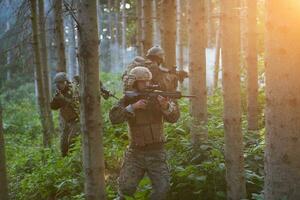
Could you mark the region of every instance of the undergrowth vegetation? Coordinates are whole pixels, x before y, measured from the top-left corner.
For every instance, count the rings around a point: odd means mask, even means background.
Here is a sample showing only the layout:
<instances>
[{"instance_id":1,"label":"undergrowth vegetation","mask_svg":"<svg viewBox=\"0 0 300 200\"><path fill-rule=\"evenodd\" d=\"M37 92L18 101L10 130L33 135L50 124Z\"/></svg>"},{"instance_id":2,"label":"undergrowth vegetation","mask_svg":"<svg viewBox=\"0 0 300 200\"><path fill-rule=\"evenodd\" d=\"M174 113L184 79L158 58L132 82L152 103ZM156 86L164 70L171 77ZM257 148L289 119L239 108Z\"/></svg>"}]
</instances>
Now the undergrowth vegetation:
<instances>
[{"instance_id":1,"label":"undergrowth vegetation","mask_svg":"<svg viewBox=\"0 0 300 200\"><path fill-rule=\"evenodd\" d=\"M84 175L82 171L81 150L80 137L76 143L69 157L61 158L59 148L59 128L53 135L52 149L42 149L41 127L35 102L34 84L24 84L17 89L4 92L1 96L4 109L4 123L10 192L12 199L23 200L75 200L84 199L83 186ZM185 98L179 101L181 109L181 117L177 124L166 124L165 131L168 141L166 145L171 173L171 190L167 199L173 200L184 199L220 200L226 199L226 191L224 149L224 130L222 118L222 110L223 106L221 91L216 91L214 95L208 97L208 110L209 114L208 127L208 140L195 147L191 146L189 133L190 119L188 109L189 102ZM117 179L124 151L128 143L127 128L126 124L116 126L112 126L108 118L109 109L116 102L115 98L103 101L101 110L103 114L106 175L106 185L108 199L115 199L117 192ZM263 175L263 158L264 140L263 115L261 119L261 130L254 132L247 131L246 116L243 117L244 152L248 199L262 199ZM102 79L106 87L114 91L120 91L116 95L121 96L120 90L121 86L119 75L102 74ZM140 184L135 199L146 199L150 192L151 186L149 179L145 177ZM54 111L54 119L57 128L58 114ZM262 92L260 98L260 103L264 104Z\"/></svg>"}]
</instances>

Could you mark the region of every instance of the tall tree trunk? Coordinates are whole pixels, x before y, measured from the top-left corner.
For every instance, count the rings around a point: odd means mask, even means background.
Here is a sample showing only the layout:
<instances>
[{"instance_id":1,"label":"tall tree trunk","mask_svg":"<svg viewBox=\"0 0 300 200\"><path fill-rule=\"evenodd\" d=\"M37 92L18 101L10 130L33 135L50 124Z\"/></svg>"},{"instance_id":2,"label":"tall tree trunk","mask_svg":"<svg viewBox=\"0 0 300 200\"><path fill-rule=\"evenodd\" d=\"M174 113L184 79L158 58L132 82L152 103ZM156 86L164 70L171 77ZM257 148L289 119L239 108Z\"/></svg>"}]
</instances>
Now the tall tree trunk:
<instances>
[{"instance_id":1,"label":"tall tree trunk","mask_svg":"<svg viewBox=\"0 0 300 200\"><path fill-rule=\"evenodd\" d=\"M68 25L69 29L68 38L68 45L69 63L69 73L72 78L76 75L78 75L78 68L77 55L76 48L77 50L76 39L76 27L74 21L74 20L70 14L68 17Z\"/></svg>"},{"instance_id":2,"label":"tall tree trunk","mask_svg":"<svg viewBox=\"0 0 300 200\"><path fill-rule=\"evenodd\" d=\"M116 66L119 70L120 66L123 67L121 62L120 55L120 0L114 0L114 30L115 28L114 35L114 52L115 50L113 57L114 55L114 61L113 66Z\"/></svg>"},{"instance_id":3,"label":"tall tree trunk","mask_svg":"<svg viewBox=\"0 0 300 200\"><path fill-rule=\"evenodd\" d=\"M239 7L240 5L239 0L221 0L222 32L222 47L223 87L224 109L225 144L225 158L226 170L227 192L227 199L237 200L246 198L246 193L244 169L243 144L243 138L241 130L241 111L240 78L240 34Z\"/></svg>"},{"instance_id":4,"label":"tall tree trunk","mask_svg":"<svg viewBox=\"0 0 300 200\"><path fill-rule=\"evenodd\" d=\"M10 81L11 79L11 69L9 68L11 68L10 64L11 66L12 54L11 50L8 50L7 52L6 63L7 67L8 65L6 75L6 80ZM10 21L9 18L6 22L6 28L5 32L8 32L10 29ZM10 7L11 5L9 4L11 4L9 0L6 0L6 3L5 1L7 9L11 9Z\"/></svg>"},{"instance_id":5,"label":"tall tree trunk","mask_svg":"<svg viewBox=\"0 0 300 200\"><path fill-rule=\"evenodd\" d=\"M206 32L207 40L206 38L207 43L207 47L212 47L212 33L213 35L212 30L212 1L210 0L205 0L206 8Z\"/></svg>"},{"instance_id":6,"label":"tall tree trunk","mask_svg":"<svg viewBox=\"0 0 300 200\"><path fill-rule=\"evenodd\" d=\"M160 5L159 0L152 0L152 6L153 10L152 8L153 16L153 46L156 45L161 45L160 38L161 37L160 34L160 14L159 3Z\"/></svg>"},{"instance_id":7,"label":"tall tree trunk","mask_svg":"<svg viewBox=\"0 0 300 200\"><path fill-rule=\"evenodd\" d=\"M65 49L64 30L63 14L62 5L62 0L54 0L54 8L55 24L56 42L58 58L57 68L56 71L59 72L66 72L66 60Z\"/></svg>"},{"instance_id":8,"label":"tall tree trunk","mask_svg":"<svg viewBox=\"0 0 300 200\"><path fill-rule=\"evenodd\" d=\"M177 46L178 54L177 61L179 68L179 70L183 70L184 64L184 36L186 27L184 26L187 24L185 19L187 18L185 16L187 12L186 11L187 2L183 0L177 0L177 40ZM181 92L183 89L183 85L181 82L179 87L180 87Z\"/></svg>"},{"instance_id":9,"label":"tall tree trunk","mask_svg":"<svg viewBox=\"0 0 300 200\"><path fill-rule=\"evenodd\" d=\"M265 51L266 84L266 139L265 162L265 183L264 192L266 200L275 200L288 199L293 200L300 199L300 162L299 157L300 151L299 147L300 143L300 86L300 81L299 77L300 71L300 59L299 55L300 49L300 43L299 39L300 31L300 22L299 18L300 4L298 0L278 0L280 1L266 0L266 47Z\"/></svg>"},{"instance_id":10,"label":"tall tree trunk","mask_svg":"<svg viewBox=\"0 0 300 200\"><path fill-rule=\"evenodd\" d=\"M218 87L219 80L220 66L220 59L221 47L220 49L221 45L221 22L218 29L217 27L216 36L216 44L215 48L216 48L214 68L214 83L213 85L215 91Z\"/></svg>"},{"instance_id":11,"label":"tall tree trunk","mask_svg":"<svg viewBox=\"0 0 300 200\"><path fill-rule=\"evenodd\" d=\"M38 0L39 20L40 46L41 60L41 65L43 86L43 90L45 97L45 117L49 122L49 129L47 135L50 135L49 136L54 133L54 127L53 118L50 106L50 95L51 97L50 90L50 83L48 62L47 45L45 27L45 17L44 0Z\"/></svg>"},{"instance_id":12,"label":"tall tree trunk","mask_svg":"<svg viewBox=\"0 0 300 200\"><path fill-rule=\"evenodd\" d=\"M162 5L161 3L162 8L161 17L161 27L162 45L165 52L165 65L169 68L176 66L176 0L162 0Z\"/></svg>"},{"instance_id":13,"label":"tall tree trunk","mask_svg":"<svg viewBox=\"0 0 300 200\"><path fill-rule=\"evenodd\" d=\"M136 23L137 28L136 35L136 46L138 55L144 56L144 49L142 40L143 36L142 31L142 8L143 0L137 0L136 3Z\"/></svg>"},{"instance_id":14,"label":"tall tree trunk","mask_svg":"<svg viewBox=\"0 0 300 200\"><path fill-rule=\"evenodd\" d=\"M45 1L46 5L46 8L45 13L48 13L46 23L46 30L50 30L48 31L46 31L47 44L48 48L48 61L49 71L54 71L56 70L57 62L57 49L55 37L55 28L54 12L52 8L53 0L47 0ZM49 83L51 86L51 76L49 76ZM49 91L51 92L51 88ZM52 96L51 94L49 95Z\"/></svg>"},{"instance_id":15,"label":"tall tree trunk","mask_svg":"<svg viewBox=\"0 0 300 200\"><path fill-rule=\"evenodd\" d=\"M46 114L47 110L46 109L47 105L45 104L47 103L46 98L45 100L46 95L44 92L43 70L41 61L40 46L40 41L38 37L39 33L37 10L37 1L35 0L30 0L31 18L32 27L33 47L35 62L35 76L37 87L37 95L40 114L41 123L43 128L43 143L44 147L49 147L51 142L51 136L49 131L50 129L50 122L49 115Z\"/></svg>"},{"instance_id":16,"label":"tall tree trunk","mask_svg":"<svg viewBox=\"0 0 300 200\"><path fill-rule=\"evenodd\" d=\"M258 83L257 60L257 24L256 20L257 14L257 0L247 0L248 15L247 16L247 34L246 57L247 74L248 82L247 88L248 100L248 130L257 130L258 128Z\"/></svg>"},{"instance_id":17,"label":"tall tree trunk","mask_svg":"<svg viewBox=\"0 0 300 200\"><path fill-rule=\"evenodd\" d=\"M206 81L206 76L205 45L205 37L203 33L205 27L204 10L204 0L190 0L188 5L189 5L188 11L189 15L189 62L190 60L189 69L190 76L189 85L189 89L191 94L196 95L196 98L191 100L190 112L193 119L192 127L191 129L192 143L196 145L203 139L207 138L207 104Z\"/></svg>"},{"instance_id":18,"label":"tall tree trunk","mask_svg":"<svg viewBox=\"0 0 300 200\"><path fill-rule=\"evenodd\" d=\"M143 2L144 20L144 24L145 28L142 30L145 31L143 35L144 35L143 44L144 52L146 52L152 47L153 41L153 28L152 5L152 0L144 0Z\"/></svg>"},{"instance_id":19,"label":"tall tree trunk","mask_svg":"<svg viewBox=\"0 0 300 200\"><path fill-rule=\"evenodd\" d=\"M108 6L109 13L108 14L108 31L109 39L108 37L109 41L109 62L108 71L111 71L112 69L112 65L113 59L111 55L113 54L113 24L113 19L112 21L113 15L113 9L112 9L113 7L112 0L108 0L107 6Z\"/></svg>"},{"instance_id":20,"label":"tall tree trunk","mask_svg":"<svg viewBox=\"0 0 300 200\"><path fill-rule=\"evenodd\" d=\"M80 70L80 82L82 83L80 87L81 99L81 104L80 108L81 114L81 120L83 135L83 164L85 176L85 189L86 199L91 200L101 200L106 199L105 195L104 162L103 144L102 135L103 135L100 104L100 100L99 67L98 36L97 9L97 0L82 0L79 4L78 8L79 30L79 48Z\"/></svg>"},{"instance_id":21,"label":"tall tree trunk","mask_svg":"<svg viewBox=\"0 0 300 200\"><path fill-rule=\"evenodd\" d=\"M123 69L125 68L126 60L126 0L122 0L122 65Z\"/></svg>"},{"instance_id":22,"label":"tall tree trunk","mask_svg":"<svg viewBox=\"0 0 300 200\"><path fill-rule=\"evenodd\" d=\"M7 178L6 161L5 149L4 134L2 117L2 108L0 103L0 199L3 200L8 200L8 182Z\"/></svg>"}]
</instances>

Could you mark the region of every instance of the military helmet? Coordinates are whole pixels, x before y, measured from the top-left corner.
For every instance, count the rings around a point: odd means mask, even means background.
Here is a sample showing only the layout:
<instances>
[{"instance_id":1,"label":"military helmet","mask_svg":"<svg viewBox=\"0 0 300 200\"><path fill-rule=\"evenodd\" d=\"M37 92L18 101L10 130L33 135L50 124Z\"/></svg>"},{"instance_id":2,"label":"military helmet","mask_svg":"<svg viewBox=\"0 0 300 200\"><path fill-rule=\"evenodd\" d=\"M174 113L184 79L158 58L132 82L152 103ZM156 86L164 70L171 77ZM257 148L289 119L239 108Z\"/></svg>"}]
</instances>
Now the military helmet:
<instances>
[{"instance_id":1,"label":"military helmet","mask_svg":"<svg viewBox=\"0 0 300 200\"><path fill-rule=\"evenodd\" d=\"M55 83L59 82L68 81L67 76L65 72L59 72L55 75L54 80Z\"/></svg>"},{"instance_id":2,"label":"military helmet","mask_svg":"<svg viewBox=\"0 0 300 200\"><path fill-rule=\"evenodd\" d=\"M133 77L135 81L150 81L152 78L152 74L148 68L142 66L138 66L134 68L129 72L129 77Z\"/></svg>"},{"instance_id":3,"label":"military helmet","mask_svg":"<svg viewBox=\"0 0 300 200\"><path fill-rule=\"evenodd\" d=\"M148 50L148 51L146 55L147 58L151 57L155 57L154 56L159 58L163 61L164 61L164 57L165 55L163 49L159 46L154 46L152 47Z\"/></svg>"},{"instance_id":4,"label":"military helmet","mask_svg":"<svg viewBox=\"0 0 300 200\"><path fill-rule=\"evenodd\" d=\"M140 56L137 56L135 57L133 62L136 64L144 64L145 63L145 59L144 58Z\"/></svg>"}]
</instances>

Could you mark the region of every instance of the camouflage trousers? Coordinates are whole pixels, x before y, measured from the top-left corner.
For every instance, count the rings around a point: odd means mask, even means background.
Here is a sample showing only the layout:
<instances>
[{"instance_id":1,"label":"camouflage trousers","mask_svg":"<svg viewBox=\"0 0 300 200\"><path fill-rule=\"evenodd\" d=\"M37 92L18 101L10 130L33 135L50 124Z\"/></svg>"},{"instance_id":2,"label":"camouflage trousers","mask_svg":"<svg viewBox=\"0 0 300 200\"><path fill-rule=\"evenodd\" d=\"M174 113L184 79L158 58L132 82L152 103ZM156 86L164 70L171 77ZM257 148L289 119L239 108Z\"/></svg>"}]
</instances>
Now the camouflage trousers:
<instances>
[{"instance_id":1,"label":"camouflage trousers","mask_svg":"<svg viewBox=\"0 0 300 200\"><path fill-rule=\"evenodd\" d=\"M152 150L140 150L136 149L128 148L125 154L118 182L119 182L119 199L125 199L124 196L133 196L141 179L147 174L151 181L152 185L152 192L150 196L150 200L161 200L165 199L170 187L170 178L169 171L166 159L166 153L164 149Z\"/></svg>"},{"instance_id":2,"label":"camouflage trousers","mask_svg":"<svg viewBox=\"0 0 300 200\"><path fill-rule=\"evenodd\" d=\"M74 142L76 137L79 135L80 135L80 126L79 122L73 121L71 122L64 122L62 126L62 132L60 140L60 145L62 156L65 157L68 153L70 148Z\"/></svg>"}]
</instances>

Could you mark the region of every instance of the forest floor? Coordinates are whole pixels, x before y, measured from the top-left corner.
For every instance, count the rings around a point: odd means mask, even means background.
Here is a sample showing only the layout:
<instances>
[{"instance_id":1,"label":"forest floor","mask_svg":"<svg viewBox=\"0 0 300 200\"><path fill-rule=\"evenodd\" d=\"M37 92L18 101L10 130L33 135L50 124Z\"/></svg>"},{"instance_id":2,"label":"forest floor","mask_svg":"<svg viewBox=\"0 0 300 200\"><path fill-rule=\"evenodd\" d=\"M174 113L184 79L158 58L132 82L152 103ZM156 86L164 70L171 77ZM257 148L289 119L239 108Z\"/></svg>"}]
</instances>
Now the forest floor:
<instances>
[{"instance_id":1,"label":"forest floor","mask_svg":"<svg viewBox=\"0 0 300 200\"><path fill-rule=\"evenodd\" d=\"M51 149L42 149L42 139L41 128L35 102L34 84L25 84L16 89L12 89L1 95L4 108L4 122L8 170L10 185L10 195L17 200L42 200L46 199L75 200L84 199L83 188L83 179L80 140L79 138L70 156L64 158L60 157L58 128L54 135ZM223 105L221 91L216 91L214 95L208 97L208 130L209 138L197 148L192 147L189 134L190 120L188 109L189 101L184 99L179 101L181 109L181 119L175 124L166 124L165 129L167 140L166 146L171 174L171 190L167 199L174 200L187 199L218 200L226 199L226 189L224 155L224 130L222 116ZM104 124L104 136L106 175L106 184L108 200L116 198L117 178L124 151L128 143L127 130L126 124L116 126L112 126L108 118L109 109L117 101L113 98L102 102L102 108ZM247 130L247 121L244 114L242 120L242 129L244 137L244 152L248 199L262 200L263 176L264 122L263 116L261 116L259 131L251 132ZM102 79L107 88L117 92L117 96L121 96L121 84L119 75L102 73ZM148 178L144 178L141 182L135 199L146 199L152 189ZM260 93L260 104L263 108L264 100L263 93ZM58 127L58 113L54 112L55 125ZM243 95L243 112L246 110L245 97Z\"/></svg>"}]
</instances>

